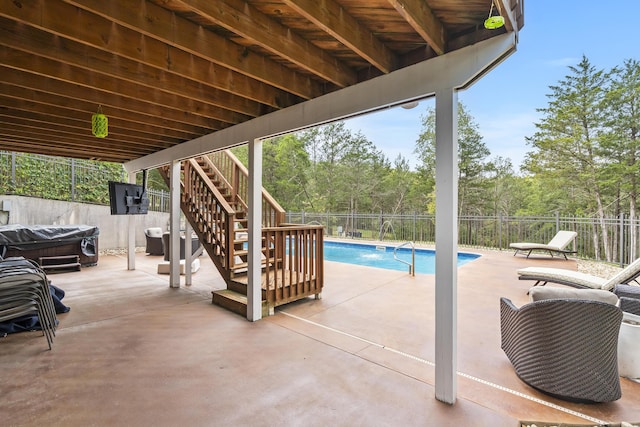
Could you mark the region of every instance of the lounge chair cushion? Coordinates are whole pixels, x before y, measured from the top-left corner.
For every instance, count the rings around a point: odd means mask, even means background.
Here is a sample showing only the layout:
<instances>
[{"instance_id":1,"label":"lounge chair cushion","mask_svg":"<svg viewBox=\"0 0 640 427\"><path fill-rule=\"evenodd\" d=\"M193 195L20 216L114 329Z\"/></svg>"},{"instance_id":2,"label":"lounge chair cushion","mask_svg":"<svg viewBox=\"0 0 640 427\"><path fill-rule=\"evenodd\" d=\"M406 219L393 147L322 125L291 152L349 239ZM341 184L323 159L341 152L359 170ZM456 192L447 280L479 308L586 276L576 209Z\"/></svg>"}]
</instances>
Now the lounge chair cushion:
<instances>
[{"instance_id":1,"label":"lounge chair cushion","mask_svg":"<svg viewBox=\"0 0 640 427\"><path fill-rule=\"evenodd\" d=\"M640 273L640 257L619 272L609 279L610 286L608 290L612 289L617 284L626 284L632 281L637 278Z\"/></svg>"},{"instance_id":2,"label":"lounge chair cushion","mask_svg":"<svg viewBox=\"0 0 640 427\"><path fill-rule=\"evenodd\" d=\"M573 299L597 301L607 303L614 305L618 305L618 297L613 293L609 291L597 289L578 289L551 287L534 287L529 290L529 297L532 302L549 299Z\"/></svg>"},{"instance_id":3,"label":"lounge chair cushion","mask_svg":"<svg viewBox=\"0 0 640 427\"><path fill-rule=\"evenodd\" d=\"M519 251L544 250L555 252L563 252L568 245L576 238L577 232L561 230L555 235L553 239L546 244L529 242L523 242L511 243L510 247Z\"/></svg>"},{"instance_id":4,"label":"lounge chair cushion","mask_svg":"<svg viewBox=\"0 0 640 427\"><path fill-rule=\"evenodd\" d=\"M608 279L570 270L558 268L538 267L526 267L517 271L520 280L534 280L545 283L549 282L562 284L579 288L603 289L609 291L613 290L616 285L621 284L627 284L636 280L640 275L640 257L610 278Z\"/></svg>"},{"instance_id":5,"label":"lounge chair cushion","mask_svg":"<svg viewBox=\"0 0 640 427\"><path fill-rule=\"evenodd\" d=\"M547 281L557 283L568 284L570 283L579 285L586 288L609 290L613 288L613 283L609 288L607 286L610 280L571 270L555 268L541 267L527 267L522 269L518 270L518 275L535 277L535 280Z\"/></svg>"},{"instance_id":6,"label":"lounge chair cushion","mask_svg":"<svg viewBox=\"0 0 640 427\"><path fill-rule=\"evenodd\" d=\"M154 238L162 238L163 231L162 228L158 227L151 227L144 230L147 237Z\"/></svg>"}]
</instances>

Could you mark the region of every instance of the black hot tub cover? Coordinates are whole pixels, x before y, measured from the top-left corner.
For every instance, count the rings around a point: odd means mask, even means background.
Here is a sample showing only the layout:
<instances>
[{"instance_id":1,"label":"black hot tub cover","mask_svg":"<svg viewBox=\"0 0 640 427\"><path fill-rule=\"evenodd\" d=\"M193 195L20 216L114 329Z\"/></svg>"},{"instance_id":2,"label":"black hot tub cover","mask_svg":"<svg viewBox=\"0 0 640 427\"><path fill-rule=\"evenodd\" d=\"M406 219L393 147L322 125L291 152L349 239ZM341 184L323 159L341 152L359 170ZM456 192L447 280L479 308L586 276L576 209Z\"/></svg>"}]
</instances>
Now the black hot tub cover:
<instances>
[{"instance_id":1,"label":"black hot tub cover","mask_svg":"<svg viewBox=\"0 0 640 427\"><path fill-rule=\"evenodd\" d=\"M91 240L99 235L99 230L97 226L81 225L31 225L27 226L14 224L0 226L0 246L3 246L18 249L23 249L42 248L54 246L64 242L72 242L86 240Z\"/></svg>"}]
</instances>

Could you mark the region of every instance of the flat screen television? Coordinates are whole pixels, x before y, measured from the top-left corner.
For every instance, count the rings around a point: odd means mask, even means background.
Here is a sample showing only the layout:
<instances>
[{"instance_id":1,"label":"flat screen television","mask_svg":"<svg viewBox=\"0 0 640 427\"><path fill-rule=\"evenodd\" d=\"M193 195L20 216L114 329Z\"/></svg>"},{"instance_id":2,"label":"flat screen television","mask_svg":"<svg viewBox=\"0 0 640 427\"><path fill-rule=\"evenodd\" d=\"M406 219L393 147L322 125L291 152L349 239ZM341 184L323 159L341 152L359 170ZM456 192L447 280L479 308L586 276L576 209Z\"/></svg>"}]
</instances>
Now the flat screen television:
<instances>
[{"instance_id":1,"label":"flat screen television","mask_svg":"<svg viewBox=\"0 0 640 427\"><path fill-rule=\"evenodd\" d=\"M108 181L109 191L111 215L126 215L147 214L149 204L149 200L145 190L145 186L137 184Z\"/></svg>"}]
</instances>

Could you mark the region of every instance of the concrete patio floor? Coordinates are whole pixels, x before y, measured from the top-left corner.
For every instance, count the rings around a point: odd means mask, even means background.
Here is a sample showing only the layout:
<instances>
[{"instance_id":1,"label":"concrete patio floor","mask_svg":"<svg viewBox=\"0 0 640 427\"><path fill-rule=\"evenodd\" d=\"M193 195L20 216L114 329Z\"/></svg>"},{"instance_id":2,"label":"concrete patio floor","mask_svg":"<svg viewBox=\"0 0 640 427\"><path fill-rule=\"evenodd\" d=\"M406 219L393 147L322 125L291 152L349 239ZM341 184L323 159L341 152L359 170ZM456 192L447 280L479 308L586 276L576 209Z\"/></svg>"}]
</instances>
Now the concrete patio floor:
<instances>
[{"instance_id":1,"label":"concrete patio floor","mask_svg":"<svg viewBox=\"0 0 640 427\"><path fill-rule=\"evenodd\" d=\"M72 310L59 316L60 323L52 352L39 332L14 334L0 340L1 426L275 426L518 426L518 419L570 423L640 421L640 384L621 378L623 398L613 403L592 405L569 403L546 396L520 382L500 347L499 296L509 297L517 306L527 302L526 291L533 283L517 281L516 270L533 264L576 269L575 261L543 256L527 259L507 251L475 251L483 256L459 268L458 299L458 399L454 406L436 401L434 395L434 277L326 261L323 299L310 299L277 308L275 315L254 323L212 304L210 291L225 287L212 262L205 255L190 287L170 289L168 276L155 274L160 257L137 254L135 271L127 271L125 255L101 255L97 266L49 276L53 284L67 291L64 301Z\"/></svg>"}]
</instances>

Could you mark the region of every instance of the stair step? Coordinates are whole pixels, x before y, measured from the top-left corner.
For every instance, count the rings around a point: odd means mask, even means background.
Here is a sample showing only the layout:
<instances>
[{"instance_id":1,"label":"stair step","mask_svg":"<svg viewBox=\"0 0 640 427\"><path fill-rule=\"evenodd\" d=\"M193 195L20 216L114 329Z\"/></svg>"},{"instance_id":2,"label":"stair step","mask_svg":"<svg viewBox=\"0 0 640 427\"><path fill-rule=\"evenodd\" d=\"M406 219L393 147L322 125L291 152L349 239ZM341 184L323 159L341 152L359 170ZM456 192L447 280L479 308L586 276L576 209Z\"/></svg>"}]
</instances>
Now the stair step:
<instances>
[{"instance_id":1,"label":"stair step","mask_svg":"<svg viewBox=\"0 0 640 427\"><path fill-rule=\"evenodd\" d=\"M55 270L71 270L80 271L81 269L81 264L79 263L69 263L67 264L59 264L47 265L41 266L42 268L45 272L49 272Z\"/></svg>"},{"instance_id":2,"label":"stair step","mask_svg":"<svg viewBox=\"0 0 640 427\"><path fill-rule=\"evenodd\" d=\"M248 242L248 235L246 238L234 239L234 244L242 244ZM264 242L265 238L263 236L261 240Z\"/></svg>"},{"instance_id":3,"label":"stair step","mask_svg":"<svg viewBox=\"0 0 640 427\"><path fill-rule=\"evenodd\" d=\"M246 295L227 289L214 291L212 293L212 303L219 306L246 317L247 311L247 299ZM266 318L269 314L268 307L266 301L262 301L262 316Z\"/></svg>"},{"instance_id":4,"label":"stair step","mask_svg":"<svg viewBox=\"0 0 640 427\"><path fill-rule=\"evenodd\" d=\"M57 270L72 270L81 271L81 265L79 261L79 255L63 255L59 256L38 257L38 263L42 269L46 272Z\"/></svg>"}]
</instances>

